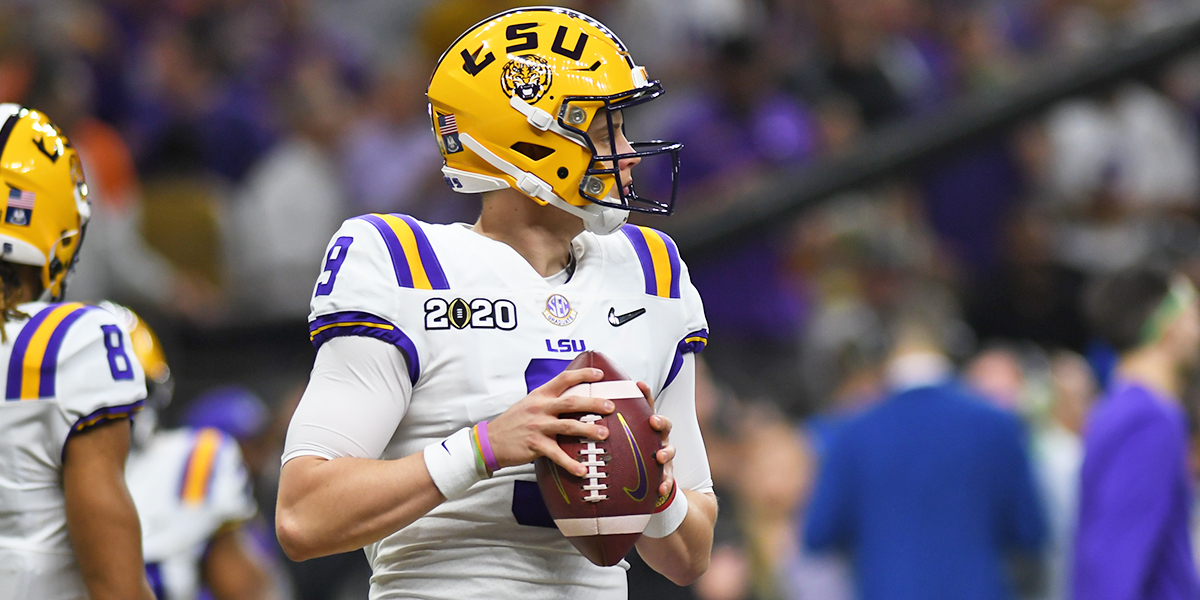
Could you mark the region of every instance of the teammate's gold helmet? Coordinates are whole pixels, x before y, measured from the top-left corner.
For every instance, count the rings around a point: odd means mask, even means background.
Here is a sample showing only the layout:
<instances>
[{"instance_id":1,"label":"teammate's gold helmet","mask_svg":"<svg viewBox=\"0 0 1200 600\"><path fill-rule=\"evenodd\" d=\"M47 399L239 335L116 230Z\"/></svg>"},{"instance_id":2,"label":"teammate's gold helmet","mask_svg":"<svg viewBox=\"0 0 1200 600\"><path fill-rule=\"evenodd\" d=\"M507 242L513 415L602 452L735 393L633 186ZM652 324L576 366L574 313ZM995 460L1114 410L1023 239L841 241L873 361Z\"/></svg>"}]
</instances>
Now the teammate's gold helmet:
<instances>
[{"instance_id":1,"label":"teammate's gold helmet","mask_svg":"<svg viewBox=\"0 0 1200 600\"><path fill-rule=\"evenodd\" d=\"M622 225L630 211L666 214L673 212L680 144L661 142L632 142L632 153L599 155L587 132L595 117L607 118L610 140L615 140L611 113L651 100L663 92L660 82L648 80L645 69L634 63L623 43L601 23L577 11L550 6L509 10L477 24L455 41L437 63L427 94L434 131L445 160L443 171L448 185L457 192L476 193L512 187L543 204L550 204L579 216L591 232L610 233ZM665 154L671 159L671 196L664 202L639 197L630 182L620 181L619 160Z\"/></svg>"},{"instance_id":2,"label":"teammate's gold helmet","mask_svg":"<svg viewBox=\"0 0 1200 600\"><path fill-rule=\"evenodd\" d=\"M0 223L0 259L13 263L41 267L44 293L53 301L60 300L65 290L65 278L76 261L90 211L82 165L75 150L63 133L41 112L12 104L0 104L0 196L5 202Z\"/></svg>"},{"instance_id":3,"label":"teammate's gold helmet","mask_svg":"<svg viewBox=\"0 0 1200 600\"><path fill-rule=\"evenodd\" d=\"M115 315L128 333L133 354L142 367L145 374L148 391L146 402L147 407L161 410L169 404L174 390L174 381L161 343L155 333L144 320L132 310L122 305L103 300L99 305Z\"/></svg>"}]
</instances>

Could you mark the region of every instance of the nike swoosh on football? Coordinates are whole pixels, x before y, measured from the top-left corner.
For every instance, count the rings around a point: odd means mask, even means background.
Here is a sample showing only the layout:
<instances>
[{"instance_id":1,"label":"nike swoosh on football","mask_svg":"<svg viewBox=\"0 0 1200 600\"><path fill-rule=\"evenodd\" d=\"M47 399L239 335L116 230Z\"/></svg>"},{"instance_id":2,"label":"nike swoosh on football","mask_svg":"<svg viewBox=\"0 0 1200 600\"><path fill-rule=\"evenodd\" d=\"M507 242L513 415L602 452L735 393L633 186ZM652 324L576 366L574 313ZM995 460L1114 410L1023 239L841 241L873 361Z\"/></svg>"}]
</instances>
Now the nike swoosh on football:
<instances>
[{"instance_id":1,"label":"nike swoosh on football","mask_svg":"<svg viewBox=\"0 0 1200 600\"><path fill-rule=\"evenodd\" d=\"M647 472L642 455L641 456L635 437L623 417L618 411L617 416L620 423L630 444L633 455L637 457L638 484L636 488L623 487L623 490L635 501L640 502L645 499L649 489Z\"/></svg>"},{"instance_id":2,"label":"nike swoosh on football","mask_svg":"<svg viewBox=\"0 0 1200 600\"><path fill-rule=\"evenodd\" d=\"M615 315L615 308L610 308L608 315L609 324L615 327L618 327L640 316L646 312L646 308L640 308L621 315Z\"/></svg>"}]
</instances>

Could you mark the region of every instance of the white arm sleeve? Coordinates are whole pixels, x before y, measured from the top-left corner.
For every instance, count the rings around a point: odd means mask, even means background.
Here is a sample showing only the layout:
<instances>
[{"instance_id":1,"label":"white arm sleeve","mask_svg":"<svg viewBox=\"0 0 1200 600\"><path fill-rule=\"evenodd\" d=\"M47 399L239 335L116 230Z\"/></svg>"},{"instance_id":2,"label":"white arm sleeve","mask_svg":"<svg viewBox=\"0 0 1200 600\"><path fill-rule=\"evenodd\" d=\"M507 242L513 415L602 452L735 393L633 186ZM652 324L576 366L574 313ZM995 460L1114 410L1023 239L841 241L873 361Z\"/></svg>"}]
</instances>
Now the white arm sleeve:
<instances>
[{"instance_id":1,"label":"white arm sleeve","mask_svg":"<svg viewBox=\"0 0 1200 600\"><path fill-rule=\"evenodd\" d=\"M674 475L677 485L682 489L712 493L713 487L707 455L696 415L695 404L695 354L684 354L684 362L676 378L659 396L656 402L656 412L667 417L673 423L669 441L676 447L676 455L673 461Z\"/></svg>"},{"instance_id":2,"label":"white arm sleeve","mask_svg":"<svg viewBox=\"0 0 1200 600\"><path fill-rule=\"evenodd\" d=\"M289 425L282 462L301 456L317 456L328 459L341 457L380 458L406 412L412 393L412 386L403 355L395 346L374 338L346 336L331 339L323 344L318 351L308 385Z\"/></svg>"}]
</instances>

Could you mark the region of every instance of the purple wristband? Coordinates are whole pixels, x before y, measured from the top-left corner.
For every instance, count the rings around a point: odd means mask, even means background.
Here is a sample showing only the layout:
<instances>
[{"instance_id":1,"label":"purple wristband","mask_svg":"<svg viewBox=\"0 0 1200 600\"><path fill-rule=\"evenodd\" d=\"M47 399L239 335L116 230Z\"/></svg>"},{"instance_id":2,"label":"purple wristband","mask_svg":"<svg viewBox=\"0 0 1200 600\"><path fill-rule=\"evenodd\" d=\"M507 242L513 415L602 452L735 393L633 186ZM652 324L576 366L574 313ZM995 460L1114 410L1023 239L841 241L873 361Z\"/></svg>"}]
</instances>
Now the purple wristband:
<instances>
[{"instance_id":1,"label":"purple wristband","mask_svg":"<svg viewBox=\"0 0 1200 600\"><path fill-rule=\"evenodd\" d=\"M482 452L487 469L493 473L500 468L491 447L487 427L488 421L483 421L477 424L480 448Z\"/></svg>"}]
</instances>

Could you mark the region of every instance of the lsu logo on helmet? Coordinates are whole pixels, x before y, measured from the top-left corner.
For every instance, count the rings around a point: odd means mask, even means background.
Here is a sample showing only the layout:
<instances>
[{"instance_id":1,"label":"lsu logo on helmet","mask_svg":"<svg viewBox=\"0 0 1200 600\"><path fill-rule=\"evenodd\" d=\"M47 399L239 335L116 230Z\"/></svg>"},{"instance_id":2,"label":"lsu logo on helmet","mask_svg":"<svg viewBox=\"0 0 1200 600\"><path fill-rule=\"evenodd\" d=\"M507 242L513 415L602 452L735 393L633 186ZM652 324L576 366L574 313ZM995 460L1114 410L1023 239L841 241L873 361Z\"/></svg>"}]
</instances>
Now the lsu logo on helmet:
<instances>
[{"instance_id":1,"label":"lsu logo on helmet","mask_svg":"<svg viewBox=\"0 0 1200 600\"><path fill-rule=\"evenodd\" d=\"M5 201L0 229L0 260L41 268L43 289L51 300L60 300L65 290L66 276L75 263L90 213L83 167L75 150L65 135L41 112L13 104L0 104L0 195Z\"/></svg>"},{"instance_id":2,"label":"lsu logo on helmet","mask_svg":"<svg viewBox=\"0 0 1200 600\"><path fill-rule=\"evenodd\" d=\"M597 20L569 8L533 7L509 10L481 22L460 36L440 58L428 88L431 124L443 154L445 179L457 193L479 193L512 187L541 204L549 204L580 217L588 230L603 234L618 230L631 211L671 215L675 198L680 144L659 141L631 142L623 154L612 148L599 153L589 131L607 125L609 140L616 140L613 114L657 98L663 92L660 82L649 80L643 67L636 65L622 41ZM661 202L640 196L620 172L619 162L658 156L669 158L670 198Z\"/></svg>"},{"instance_id":3,"label":"lsu logo on helmet","mask_svg":"<svg viewBox=\"0 0 1200 600\"><path fill-rule=\"evenodd\" d=\"M507 96L517 95L520 99L528 103L537 103L550 88L553 73L547 60L535 54L527 54L513 58L504 65L501 76L502 89Z\"/></svg>"}]
</instances>

